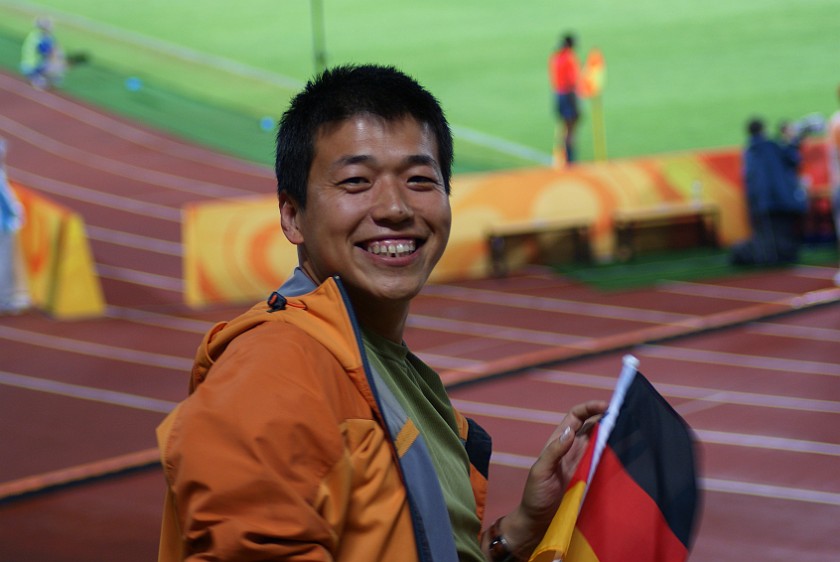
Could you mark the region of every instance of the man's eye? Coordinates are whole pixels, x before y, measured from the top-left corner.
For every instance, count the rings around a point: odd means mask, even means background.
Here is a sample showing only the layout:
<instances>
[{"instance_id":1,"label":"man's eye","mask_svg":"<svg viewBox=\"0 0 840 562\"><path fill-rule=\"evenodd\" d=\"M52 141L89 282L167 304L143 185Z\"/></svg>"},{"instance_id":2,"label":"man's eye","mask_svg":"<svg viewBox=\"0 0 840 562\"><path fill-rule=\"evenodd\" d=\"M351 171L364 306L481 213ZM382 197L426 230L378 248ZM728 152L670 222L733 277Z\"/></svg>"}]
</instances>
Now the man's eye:
<instances>
[{"instance_id":1,"label":"man's eye","mask_svg":"<svg viewBox=\"0 0 840 562\"><path fill-rule=\"evenodd\" d=\"M439 186L439 182L435 179L430 177L417 175L411 176L408 180L408 184L415 188L428 189L433 189Z\"/></svg>"},{"instance_id":2,"label":"man's eye","mask_svg":"<svg viewBox=\"0 0 840 562\"><path fill-rule=\"evenodd\" d=\"M424 176L413 176L409 178L409 183L423 183L436 184L439 182L433 178L428 177Z\"/></svg>"},{"instance_id":3,"label":"man's eye","mask_svg":"<svg viewBox=\"0 0 840 562\"><path fill-rule=\"evenodd\" d=\"M360 176L352 176L354 177L349 177L338 182L338 185L349 192L359 192L365 190L370 187L370 183L367 178Z\"/></svg>"}]
</instances>

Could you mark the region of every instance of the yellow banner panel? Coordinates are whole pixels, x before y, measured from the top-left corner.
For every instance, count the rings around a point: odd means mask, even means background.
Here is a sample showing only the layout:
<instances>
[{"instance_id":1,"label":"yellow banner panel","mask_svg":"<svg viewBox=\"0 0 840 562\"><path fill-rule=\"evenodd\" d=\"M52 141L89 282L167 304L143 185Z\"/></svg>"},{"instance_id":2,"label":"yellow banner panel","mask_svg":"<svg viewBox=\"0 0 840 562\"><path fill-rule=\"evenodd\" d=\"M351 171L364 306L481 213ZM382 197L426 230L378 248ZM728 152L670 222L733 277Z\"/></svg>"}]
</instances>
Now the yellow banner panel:
<instances>
[{"instance_id":1,"label":"yellow banner panel","mask_svg":"<svg viewBox=\"0 0 840 562\"><path fill-rule=\"evenodd\" d=\"M100 281L96 273L83 220L80 215L18 184L12 182L12 187L25 209L26 221L20 232L20 241L31 298L34 306L60 319L101 316L106 311Z\"/></svg>"}]
</instances>

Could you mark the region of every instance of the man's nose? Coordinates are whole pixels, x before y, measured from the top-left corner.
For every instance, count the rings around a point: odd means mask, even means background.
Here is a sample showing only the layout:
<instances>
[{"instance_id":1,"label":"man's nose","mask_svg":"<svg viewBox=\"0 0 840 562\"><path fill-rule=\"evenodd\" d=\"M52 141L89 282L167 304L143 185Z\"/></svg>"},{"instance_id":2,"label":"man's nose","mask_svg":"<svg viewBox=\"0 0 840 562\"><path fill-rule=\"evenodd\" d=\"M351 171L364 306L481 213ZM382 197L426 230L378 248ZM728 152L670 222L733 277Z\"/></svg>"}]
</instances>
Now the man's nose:
<instances>
[{"instance_id":1,"label":"man's nose","mask_svg":"<svg viewBox=\"0 0 840 562\"><path fill-rule=\"evenodd\" d=\"M372 212L373 218L378 221L402 222L411 219L414 214L413 208L410 202L408 188L395 178L382 178L375 189L375 200Z\"/></svg>"}]
</instances>

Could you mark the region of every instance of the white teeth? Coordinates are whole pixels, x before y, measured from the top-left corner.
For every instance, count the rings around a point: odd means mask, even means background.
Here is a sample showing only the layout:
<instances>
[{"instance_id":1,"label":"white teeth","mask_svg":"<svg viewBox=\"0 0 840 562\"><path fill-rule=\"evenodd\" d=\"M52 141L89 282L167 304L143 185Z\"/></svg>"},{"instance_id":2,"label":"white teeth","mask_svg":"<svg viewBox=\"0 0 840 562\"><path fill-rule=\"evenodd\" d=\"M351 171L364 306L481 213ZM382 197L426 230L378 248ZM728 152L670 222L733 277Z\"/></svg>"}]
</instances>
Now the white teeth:
<instances>
[{"instance_id":1,"label":"white teeth","mask_svg":"<svg viewBox=\"0 0 840 562\"><path fill-rule=\"evenodd\" d=\"M413 253L416 249L416 245L414 241L392 243L382 243L378 242L372 242L368 247L368 251L374 254L395 257L401 257Z\"/></svg>"}]
</instances>

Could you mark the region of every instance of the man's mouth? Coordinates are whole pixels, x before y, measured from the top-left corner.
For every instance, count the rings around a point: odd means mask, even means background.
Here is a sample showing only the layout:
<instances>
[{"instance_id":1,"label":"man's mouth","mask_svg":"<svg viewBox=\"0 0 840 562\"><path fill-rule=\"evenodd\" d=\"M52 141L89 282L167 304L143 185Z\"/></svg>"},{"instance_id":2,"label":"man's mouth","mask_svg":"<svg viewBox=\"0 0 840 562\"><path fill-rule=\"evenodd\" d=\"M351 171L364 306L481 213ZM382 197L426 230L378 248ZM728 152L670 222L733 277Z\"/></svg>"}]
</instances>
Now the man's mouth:
<instances>
[{"instance_id":1,"label":"man's mouth","mask_svg":"<svg viewBox=\"0 0 840 562\"><path fill-rule=\"evenodd\" d=\"M409 255L416 251L416 244L415 240L411 240L389 241L385 240L383 241L375 241L368 244L366 250L374 255L393 257L401 257Z\"/></svg>"}]
</instances>

